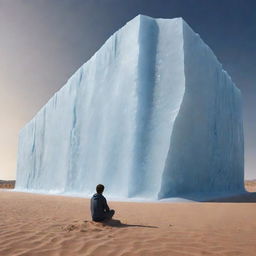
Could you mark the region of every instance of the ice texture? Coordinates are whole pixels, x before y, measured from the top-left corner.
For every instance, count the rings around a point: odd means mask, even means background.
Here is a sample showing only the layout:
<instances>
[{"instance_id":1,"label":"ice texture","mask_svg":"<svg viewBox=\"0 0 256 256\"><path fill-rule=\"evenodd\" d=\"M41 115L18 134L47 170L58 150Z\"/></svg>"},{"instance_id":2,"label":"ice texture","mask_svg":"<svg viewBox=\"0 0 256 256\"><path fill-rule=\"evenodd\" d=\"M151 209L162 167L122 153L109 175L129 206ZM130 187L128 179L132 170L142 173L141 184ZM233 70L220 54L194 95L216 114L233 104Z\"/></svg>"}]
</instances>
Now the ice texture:
<instances>
[{"instance_id":1,"label":"ice texture","mask_svg":"<svg viewBox=\"0 0 256 256\"><path fill-rule=\"evenodd\" d=\"M60 193L77 193L88 195L94 193L96 184L101 183L106 187L105 192L107 196L122 198L148 198L152 199L174 197L191 198L202 195L213 195L217 193L236 193L244 191L243 148L243 133L240 92L223 69L211 50L191 28L181 18L169 19L155 19L145 16L139 15L110 37L91 59L83 65L20 132L19 141L16 189Z\"/></svg>"}]
</instances>

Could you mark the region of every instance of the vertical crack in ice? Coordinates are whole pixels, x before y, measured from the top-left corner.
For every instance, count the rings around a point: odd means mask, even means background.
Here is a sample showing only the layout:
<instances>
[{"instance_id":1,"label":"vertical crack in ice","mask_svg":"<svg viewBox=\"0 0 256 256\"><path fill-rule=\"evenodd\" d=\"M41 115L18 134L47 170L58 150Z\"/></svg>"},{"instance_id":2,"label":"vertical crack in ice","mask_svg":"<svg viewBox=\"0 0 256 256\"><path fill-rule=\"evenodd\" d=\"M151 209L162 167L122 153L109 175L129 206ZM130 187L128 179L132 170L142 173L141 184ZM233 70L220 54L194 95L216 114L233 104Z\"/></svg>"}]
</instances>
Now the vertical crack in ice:
<instances>
[{"instance_id":1,"label":"vertical crack in ice","mask_svg":"<svg viewBox=\"0 0 256 256\"><path fill-rule=\"evenodd\" d=\"M134 152L134 160L129 187L129 197L135 196L139 194L144 190L146 177L149 170L146 169L146 164L148 156L148 150L150 146L151 119L152 113L155 82L155 74L156 54L158 35L158 27L156 21L147 17L140 16L139 35L138 42L139 46L138 67L137 95L138 99L137 113L135 122L136 126Z\"/></svg>"},{"instance_id":2,"label":"vertical crack in ice","mask_svg":"<svg viewBox=\"0 0 256 256\"><path fill-rule=\"evenodd\" d=\"M65 187L65 191L68 192L73 192L77 183L78 175L78 169L79 147L80 143L79 136L80 133L78 125L77 108L78 100L79 89L81 85L83 77L83 68L82 66L79 70L79 77L80 78L76 79L76 84L70 84L71 94L73 90L74 91L72 111L72 122L69 140L70 140L69 144L68 165L66 178Z\"/></svg>"},{"instance_id":3,"label":"vertical crack in ice","mask_svg":"<svg viewBox=\"0 0 256 256\"><path fill-rule=\"evenodd\" d=\"M167 154L165 160L164 168L161 177L161 185L157 195L158 199L164 198L172 195L176 196L176 192L172 191L173 192L169 192L174 188L173 184L176 183L180 183L181 179L178 177L174 177L169 174L170 170L170 164L173 160L172 159L172 150L173 152L175 146L173 142L174 138L172 137L174 136L177 124L176 123L179 118L181 109L181 107L183 104L184 99L186 91L186 85L185 64L185 57L184 36L184 22L182 18L181 21L181 25L182 35L181 39L182 43L182 59L184 82L184 89L182 97L180 103L173 120L173 124L171 128L172 130L169 142L169 149Z\"/></svg>"}]
</instances>

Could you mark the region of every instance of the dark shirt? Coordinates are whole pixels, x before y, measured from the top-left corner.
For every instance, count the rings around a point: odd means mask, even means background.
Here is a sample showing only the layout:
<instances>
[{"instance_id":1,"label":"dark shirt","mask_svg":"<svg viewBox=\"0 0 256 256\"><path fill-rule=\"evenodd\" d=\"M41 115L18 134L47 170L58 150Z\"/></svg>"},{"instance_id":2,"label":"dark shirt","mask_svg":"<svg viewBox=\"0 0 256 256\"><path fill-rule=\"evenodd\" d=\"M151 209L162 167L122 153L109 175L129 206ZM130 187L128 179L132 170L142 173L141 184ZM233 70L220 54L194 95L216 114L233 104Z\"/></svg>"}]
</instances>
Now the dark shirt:
<instances>
[{"instance_id":1,"label":"dark shirt","mask_svg":"<svg viewBox=\"0 0 256 256\"><path fill-rule=\"evenodd\" d=\"M109 209L106 198L101 194L97 193L96 194L95 193L91 199L91 211L92 219L97 221L98 220L103 220L105 217L107 212L109 212Z\"/></svg>"}]
</instances>

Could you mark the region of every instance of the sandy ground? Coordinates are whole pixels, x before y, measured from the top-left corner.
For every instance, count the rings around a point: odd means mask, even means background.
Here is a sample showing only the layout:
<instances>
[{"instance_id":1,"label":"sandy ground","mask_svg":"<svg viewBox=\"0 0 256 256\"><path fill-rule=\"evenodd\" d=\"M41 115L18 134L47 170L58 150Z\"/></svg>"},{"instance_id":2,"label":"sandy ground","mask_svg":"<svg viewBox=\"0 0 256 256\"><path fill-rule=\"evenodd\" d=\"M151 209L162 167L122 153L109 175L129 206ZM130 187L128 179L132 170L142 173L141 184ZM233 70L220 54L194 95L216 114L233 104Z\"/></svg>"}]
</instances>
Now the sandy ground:
<instances>
[{"instance_id":1,"label":"sandy ground","mask_svg":"<svg viewBox=\"0 0 256 256\"><path fill-rule=\"evenodd\" d=\"M256 180L249 180L245 181L245 187L248 192L256 192Z\"/></svg>"},{"instance_id":2,"label":"sandy ground","mask_svg":"<svg viewBox=\"0 0 256 256\"><path fill-rule=\"evenodd\" d=\"M0 180L0 188L7 189L13 189L15 186L15 180L6 180L8 181L4 180Z\"/></svg>"},{"instance_id":3,"label":"sandy ground","mask_svg":"<svg viewBox=\"0 0 256 256\"><path fill-rule=\"evenodd\" d=\"M7 256L58 256L95 255L99 256L106 255L134 256L139 255L169 255L173 256L214 255L225 255L234 256L239 255L256 256L256 203L153 203L109 202L110 207L117 210L113 220L107 223L95 223L90 220L89 203L88 199L57 196L52 196L13 192L6 190L0 190L0 256Z\"/></svg>"},{"instance_id":4,"label":"sandy ground","mask_svg":"<svg viewBox=\"0 0 256 256\"><path fill-rule=\"evenodd\" d=\"M0 189L13 189L15 186L15 180L0 180ZM245 187L248 192L256 192L256 180L245 180L244 185L245 183Z\"/></svg>"}]
</instances>

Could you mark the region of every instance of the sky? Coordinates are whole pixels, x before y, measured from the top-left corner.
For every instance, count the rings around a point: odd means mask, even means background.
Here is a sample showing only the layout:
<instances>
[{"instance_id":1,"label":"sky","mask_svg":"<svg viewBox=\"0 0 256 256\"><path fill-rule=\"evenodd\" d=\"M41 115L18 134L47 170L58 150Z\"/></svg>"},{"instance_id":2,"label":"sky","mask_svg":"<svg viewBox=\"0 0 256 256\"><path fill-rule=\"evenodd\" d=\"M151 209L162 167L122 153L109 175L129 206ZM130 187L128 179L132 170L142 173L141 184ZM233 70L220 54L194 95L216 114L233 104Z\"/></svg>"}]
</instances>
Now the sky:
<instances>
[{"instance_id":1,"label":"sky","mask_svg":"<svg viewBox=\"0 0 256 256\"><path fill-rule=\"evenodd\" d=\"M18 138L19 131L39 110L65 83L72 74L95 53L110 36L127 22L139 14L142 14L157 18L169 18L182 17L192 28L195 32L199 33L204 42L208 44L242 93L245 143L245 179L251 179L256 178L256 117L255 113L256 105L256 1L252 0L0 0L0 140L0 179L15 179Z\"/></svg>"}]
</instances>

